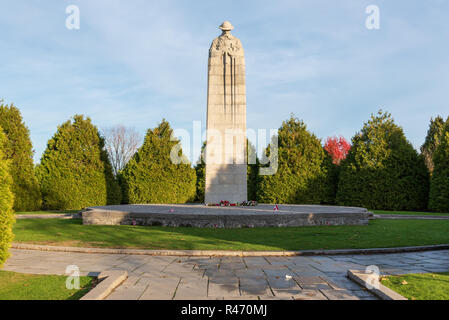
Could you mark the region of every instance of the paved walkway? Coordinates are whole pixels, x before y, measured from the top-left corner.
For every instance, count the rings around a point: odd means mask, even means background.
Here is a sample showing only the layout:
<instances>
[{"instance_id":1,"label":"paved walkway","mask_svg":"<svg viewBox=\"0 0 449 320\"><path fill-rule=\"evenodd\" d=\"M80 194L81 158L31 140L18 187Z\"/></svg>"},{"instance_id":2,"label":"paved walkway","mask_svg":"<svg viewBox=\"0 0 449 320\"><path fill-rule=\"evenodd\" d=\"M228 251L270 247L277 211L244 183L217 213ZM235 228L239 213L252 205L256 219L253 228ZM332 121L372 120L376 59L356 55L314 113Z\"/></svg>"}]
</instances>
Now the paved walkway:
<instances>
[{"instance_id":1,"label":"paved walkway","mask_svg":"<svg viewBox=\"0 0 449 320\"><path fill-rule=\"evenodd\" d=\"M392 274L449 271L449 250L377 255L359 255L276 257L192 257L148 256L113 254L96 254L57 252L49 252L12 249L12 255L4 266L4 270L40 274L65 274L67 265L77 265L83 275L95 275L104 270L128 270L129 278L110 295L108 299L280 299L376 299L370 293L346 278L347 269L364 270L367 265L377 265L383 274Z\"/></svg>"}]
</instances>

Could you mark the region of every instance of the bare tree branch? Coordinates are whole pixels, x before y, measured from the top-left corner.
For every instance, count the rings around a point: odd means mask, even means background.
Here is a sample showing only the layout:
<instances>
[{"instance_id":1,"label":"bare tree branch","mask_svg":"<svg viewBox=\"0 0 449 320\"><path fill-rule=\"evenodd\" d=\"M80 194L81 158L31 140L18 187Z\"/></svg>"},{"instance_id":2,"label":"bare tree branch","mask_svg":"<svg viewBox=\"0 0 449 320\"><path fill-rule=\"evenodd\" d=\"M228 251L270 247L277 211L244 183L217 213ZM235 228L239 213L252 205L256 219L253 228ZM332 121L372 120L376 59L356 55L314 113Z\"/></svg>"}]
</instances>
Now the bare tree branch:
<instances>
[{"instance_id":1,"label":"bare tree branch","mask_svg":"<svg viewBox=\"0 0 449 320\"><path fill-rule=\"evenodd\" d=\"M133 128L122 125L117 125L112 127L109 127L103 130L103 133L105 137L105 148L109 155L113 169L114 175L116 175L121 171L136 152L140 144L142 139L140 134Z\"/></svg>"}]
</instances>

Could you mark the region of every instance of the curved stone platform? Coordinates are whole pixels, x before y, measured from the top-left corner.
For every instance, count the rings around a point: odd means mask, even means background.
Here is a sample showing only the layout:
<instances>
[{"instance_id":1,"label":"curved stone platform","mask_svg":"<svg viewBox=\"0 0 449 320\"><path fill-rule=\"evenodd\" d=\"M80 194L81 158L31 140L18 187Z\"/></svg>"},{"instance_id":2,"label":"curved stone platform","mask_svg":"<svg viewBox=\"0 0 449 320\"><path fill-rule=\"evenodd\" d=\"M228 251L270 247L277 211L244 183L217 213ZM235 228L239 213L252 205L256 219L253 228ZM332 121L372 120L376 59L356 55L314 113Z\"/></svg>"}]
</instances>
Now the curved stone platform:
<instances>
[{"instance_id":1,"label":"curved stone platform","mask_svg":"<svg viewBox=\"0 0 449 320\"><path fill-rule=\"evenodd\" d=\"M367 225L372 214L363 208L313 205L278 205L279 211L274 211L274 205L263 204L253 207L213 207L200 204L172 205L162 205L153 204L149 205L115 205L86 208L82 213L83 224L98 225L139 225L156 226L230 228L255 227L283 227L329 225Z\"/></svg>"}]
</instances>

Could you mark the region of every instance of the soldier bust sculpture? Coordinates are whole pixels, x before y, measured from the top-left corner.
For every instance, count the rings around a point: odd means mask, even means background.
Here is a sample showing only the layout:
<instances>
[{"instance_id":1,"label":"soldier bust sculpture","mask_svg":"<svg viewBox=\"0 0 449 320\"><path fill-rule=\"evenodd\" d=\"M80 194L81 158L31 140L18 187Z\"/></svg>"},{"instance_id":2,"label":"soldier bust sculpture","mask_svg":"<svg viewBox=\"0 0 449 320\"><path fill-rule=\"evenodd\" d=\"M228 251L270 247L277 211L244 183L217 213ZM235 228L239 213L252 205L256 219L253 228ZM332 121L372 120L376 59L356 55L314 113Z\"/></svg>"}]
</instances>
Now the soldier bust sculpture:
<instances>
[{"instance_id":1,"label":"soldier bust sculpture","mask_svg":"<svg viewBox=\"0 0 449 320\"><path fill-rule=\"evenodd\" d=\"M238 55L243 57L244 53L240 40L232 35L230 31L234 29L230 22L226 21L219 27L222 31L222 35L215 39L212 43L210 50L210 57L226 54L230 56Z\"/></svg>"}]
</instances>

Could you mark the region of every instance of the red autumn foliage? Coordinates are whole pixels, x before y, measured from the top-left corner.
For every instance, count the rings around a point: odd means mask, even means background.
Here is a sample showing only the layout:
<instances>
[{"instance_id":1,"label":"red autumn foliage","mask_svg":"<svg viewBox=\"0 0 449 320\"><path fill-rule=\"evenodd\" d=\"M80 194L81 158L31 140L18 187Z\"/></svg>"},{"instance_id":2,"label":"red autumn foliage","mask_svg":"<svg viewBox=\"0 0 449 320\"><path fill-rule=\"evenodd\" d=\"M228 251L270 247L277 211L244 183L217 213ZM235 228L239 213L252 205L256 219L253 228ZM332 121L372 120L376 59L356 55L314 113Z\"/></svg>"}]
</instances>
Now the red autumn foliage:
<instances>
[{"instance_id":1,"label":"red autumn foliage","mask_svg":"<svg viewBox=\"0 0 449 320\"><path fill-rule=\"evenodd\" d=\"M329 154L332 158L334 164L339 165L341 161L345 159L351 147L351 146L346 140L344 137L328 137L325 144L324 148Z\"/></svg>"}]
</instances>

